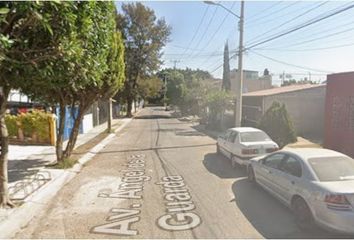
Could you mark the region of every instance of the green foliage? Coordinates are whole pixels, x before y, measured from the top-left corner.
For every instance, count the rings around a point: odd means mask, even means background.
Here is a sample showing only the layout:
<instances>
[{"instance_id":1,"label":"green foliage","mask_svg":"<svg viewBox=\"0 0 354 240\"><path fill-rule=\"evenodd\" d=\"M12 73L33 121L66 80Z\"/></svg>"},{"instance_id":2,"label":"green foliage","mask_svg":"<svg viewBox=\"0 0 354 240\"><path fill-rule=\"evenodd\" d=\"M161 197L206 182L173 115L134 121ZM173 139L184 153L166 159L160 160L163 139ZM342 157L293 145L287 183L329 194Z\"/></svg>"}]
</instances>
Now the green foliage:
<instances>
[{"instance_id":1,"label":"green foliage","mask_svg":"<svg viewBox=\"0 0 354 240\"><path fill-rule=\"evenodd\" d=\"M286 145L290 143L296 142L296 134L292 122L284 104L281 104L277 102L273 102L272 106L269 108L259 122L258 127L266 132L280 147L284 147Z\"/></svg>"},{"instance_id":2,"label":"green foliage","mask_svg":"<svg viewBox=\"0 0 354 240\"><path fill-rule=\"evenodd\" d=\"M51 167L51 168L60 169L69 169L73 167L77 161L73 159L69 158L64 158L63 160L52 166Z\"/></svg>"},{"instance_id":3,"label":"green foliage","mask_svg":"<svg viewBox=\"0 0 354 240\"><path fill-rule=\"evenodd\" d=\"M10 137L17 137L18 133L18 117L16 116L10 115L6 115L5 118L5 123L7 127L8 131Z\"/></svg>"},{"instance_id":4,"label":"green foliage","mask_svg":"<svg viewBox=\"0 0 354 240\"><path fill-rule=\"evenodd\" d=\"M225 44L224 52L224 56L223 71L222 88L223 89L227 91L229 91L231 88L230 70L229 57L229 52L228 43Z\"/></svg>"},{"instance_id":5,"label":"green foliage","mask_svg":"<svg viewBox=\"0 0 354 240\"><path fill-rule=\"evenodd\" d=\"M140 78L138 80L138 92L140 96L144 99L153 98L157 97L162 94L162 89L163 83L161 79L160 79L155 75L144 79Z\"/></svg>"},{"instance_id":6,"label":"green foliage","mask_svg":"<svg viewBox=\"0 0 354 240\"><path fill-rule=\"evenodd\" d=\"M120 98L126 98L126 102L128 103L128 115L131 115L131 103L138 93L138 79L147 79L155 73L159 68L162 62L161 59L161 51L167 42L171 31L170 27L166 23L164 19L156 19L154 11L139 2L135 3L122 3L122 14L117 15L116 20L118 29L122 32L125 43L125 61L126 67L125 71L126 79L123 90L119 92Z\"/></svg>"},{"instance_id":7,"label":"green foliage","mask_svg":"<svg viewBox=\"0 0 354 240\"><path fill-rule=\"evenodd\" d=\"M229 93L221 90L211 89L207 94L204 102L204 106L208 108L209 112L208 111L207 119L208 127L210 128L217 129L221 127L221 119L224 112L228 105L230 105L230 104L232 97Z\"/></svg>"},{"instance_id":8,"label":"green foliage","mask_svg":"<svg viewBox=\"0 0 354 240\"><path fill-rule=\"evenodd\" d=\"M167 90L166 95L169 103L175 105L179 106L183 103L183 99L186 93L186 85L185 83L183 74L182 74L178 72L170 72L165 75L165 76L167 83Z\"/></svg>"},{"instance_id":9,"label":"green foliage","mask_svg":"<svg viewBox=\"0 0 354 240\"><path fill-rule=\"evenodd\" d=\"M52 118L51 114L43 112L44 111L35 110L27 113L22 113L16 116L12 115L6 115L5 118L6 125L8 129L10 136L14 137L18 137L18 128L22 129L24 136L31 138L35 133L38 137L40 142L45 142L50 143L50 131L49 122Z\"/></svg>"}]
</instances>

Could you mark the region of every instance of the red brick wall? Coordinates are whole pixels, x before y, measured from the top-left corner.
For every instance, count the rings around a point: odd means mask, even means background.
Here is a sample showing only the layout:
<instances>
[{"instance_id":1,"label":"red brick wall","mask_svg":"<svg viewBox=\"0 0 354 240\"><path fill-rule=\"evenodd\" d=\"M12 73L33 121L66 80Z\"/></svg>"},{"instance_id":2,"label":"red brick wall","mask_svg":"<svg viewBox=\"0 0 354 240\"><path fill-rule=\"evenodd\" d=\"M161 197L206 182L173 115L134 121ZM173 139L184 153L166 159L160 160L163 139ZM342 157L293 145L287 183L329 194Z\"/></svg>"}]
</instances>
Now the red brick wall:
<instances>
[{"instance_id":1,"label":"red brick wall","mask_svg":"<svg viewBox=\"0 0 354 240\"><path fill-rule=\"evenodd\" d=\"M326 104L325 117L325 136L324 147L341 152L354 157L354 72L349 72L347 73L332 74L327 76Z\"/></svg>"}]
</instances>

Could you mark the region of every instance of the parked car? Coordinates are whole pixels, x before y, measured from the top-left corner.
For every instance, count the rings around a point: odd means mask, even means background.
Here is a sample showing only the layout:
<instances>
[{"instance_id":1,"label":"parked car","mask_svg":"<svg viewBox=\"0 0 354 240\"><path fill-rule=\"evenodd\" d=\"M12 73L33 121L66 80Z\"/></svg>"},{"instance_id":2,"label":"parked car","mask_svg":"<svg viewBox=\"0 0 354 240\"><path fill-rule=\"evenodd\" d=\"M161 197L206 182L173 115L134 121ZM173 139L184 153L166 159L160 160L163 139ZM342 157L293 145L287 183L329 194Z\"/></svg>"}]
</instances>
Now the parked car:
<instances>
[{"instance_id":1,"label":"parked car","mask_svg":"<svg viewBox=\"0 0 354 240\"><path fill-rule=\"evenodd\" d=\"M305 228L310 228L315 223L323 227L344 233L354 234L354 159L340 153L326 149L305 148L293 149L288 148L265 156L252 159L248 169L248 178L257 183L293 210L296 220L300 227Z\"/></svg>"},{"instance_id":2,"label":"parked car","mask_svg":"<svg viewBox=\"0 0 354 240\"><path fill-rule=\"evenodd\" d=\"M217 152L222 154L229 158L233 167L235 167L237 163L241 165L248 165L251 158L273 152L279 149L278 145L263 131L255 128L247 127L240 127L238 128L234 128L228 129L224 135L218 137L217 142Z\"/></svg>"}]
</instances>

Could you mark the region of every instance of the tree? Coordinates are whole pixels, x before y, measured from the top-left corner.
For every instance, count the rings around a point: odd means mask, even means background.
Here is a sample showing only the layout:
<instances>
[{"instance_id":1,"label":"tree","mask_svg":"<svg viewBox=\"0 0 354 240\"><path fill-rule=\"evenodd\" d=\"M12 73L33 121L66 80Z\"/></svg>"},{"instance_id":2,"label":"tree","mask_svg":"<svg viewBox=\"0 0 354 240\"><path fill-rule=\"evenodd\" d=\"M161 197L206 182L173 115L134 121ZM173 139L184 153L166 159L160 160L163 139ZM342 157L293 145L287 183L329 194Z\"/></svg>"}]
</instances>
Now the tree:
<instances>
[{"instance_id":1,"label":"tree","mask_svg":"<svg viewBox=\"0 0 354 240\"><path fill-rule=\"evenodd\" d=\"M8 94L12 88L19 88L27 81L24 77L30 68L35 68L38 64L59 54L58 49L53 49L47 40L54 33L49 23L52 19L54 22L57 16L53 14L55 10L59 12L65 12L70 3L59 4L52 2L28 2L0 2L0 84L1 88L0 97L0 133L1 143L0 166L0 207L9 206L14 206L10 200L8 194L8 188L7 184L8 178L7 172L8 152L8 134L4 118L5 117Z\"/></svg>"},{"instance_id":2,"label":"tree","mask_svg":"<svg viewBox=\"0 0 354 240\"><path fill-rule=\"evenodd\" d=\"M150 98L154 98L159 96L161 93L162 88L163 84L161 80L155 75L150 77L144 78L139 78L138 81L138 93L145 101Z\"/></svg>"},{"instance_id":3,"label":"tree","mask_svg":"<svg viewBox=\"0 0 354 240\"><path fill-rule=\"evenodd\" d=\"M211 129L219 129L223 126L221 126L222 122L222 117L226 108L227 108L231 101L232 97L229 93L222 90L216 89L209 89L208 93L205 95L204 106L209 110L207 116L207 127Z\"/></svg>"},{"instance_id":4,"label":"tree","mask_svg":"<svg viewBox=\"0 0 354 240\"><path fill-rule=\"evenodd\" d=\"M165 76L167 83L167 90L166 95L169 103L178 106L181 104L184 98L186 91L186 85L185 83L183 74L182 74L177 71L167 71L166 70L164 78Z\"/></svg>"},{"instance_id":5,"label":"tree","mask_svg":"<svg viewBox=\"0 0 354 240\"><path fill-rule=\"evenodd\" d=\"M124 69L124 49L120 35L116 33L115 12L114 4L110 2L103 3L97 2L22 2L18 3L10 2L0 4L0 9L6 9L5 17L1 17L0 28L0 38L2 42L0 50L0 82L3 92L0 97L1 143L1 154L0 158L1 176L0 187L1 195L0 206L12 205L7 193L7 167L8 137L4 118L6 107L7 96L11 88L16 88L30 95L32 99L37 99L52 104L59 103L61 116L60 120L57 147L57 159L62 160L64 156L69 156L75 144L79 125L83 115L92 101L102 96L111 96L122 84ZM62 136L64 125L65 108L67 105L78 106L78 112L75 119L74 129L71 134L68 146L63 155L62 148Z\"/></svg>"},{"instance_id":6,"label":"tree","mask_svg":"<svg viewBox=\"0 0 354 240\"><path fill-rule=\"evenodd\" d=\"M161 55L161 51L167 42L171 31L171 29L166 23L164 19L156 19L155 12L139 2L137 3L123 3L122 7L123 13L121 14L117 14L117 27L122 32L125 45L125 58L126 72L125 70L126 79L123 90L118 93L126 99L127 107L127 116L131 117L132 103L138 93L138 79L142 79L141 76L151 76L157 71L162 63L160 59Z\"/></svg>"},{"instance_id":7,"label":"tree","mask_svg":"<svg viewBox=\"0 0 354 240\"><path fill-rule=\"evenodd\" d=\"M231 89L230 71L229 57L229 53L228 42L226 42L224 50L224 57L223 70L223 74L222 89L228 91Z\"/></svg>"},{"instance_id":8,"label":"tree","mask_svg":"<svg viewBox=\"0 0 354 240\"><path fill-rule=\"evenodd\" d=\"M80 124L85 113L92 104L100 98L108 98L116 93L123 84L124 76L124 47L120 33L116 33L115 10L115 5L111 2L75 2L67 15L71 16L67 34L62 35L58 45L54 42L55 47L61 49L61 56L44 62L39 66L41 75L32 82L21 89L34 99L38 99L51 104L59 104L60 117L56 148L57 160L60 161L70 156L75 145L79 131ZM71 106L71 115L74 119L74 125L69 138L68 143L64 151L62 138L64 131L64 122L66 115L66 106ZM31 70L36 73L36 68Z\"/></svg>"},{"instance_id":9,"label":"tree","mask_svg":"<svg viewBox=\"0 0 354 240\"><path fill-rule=\"evenodd\" d=\"M290 143L296 142L296 134L292 122L284 104L281 104L277 102L273 102L271 106L262 117L258 125L258 127L266 132L281 148Z\"/></svg>"}]
</instances>

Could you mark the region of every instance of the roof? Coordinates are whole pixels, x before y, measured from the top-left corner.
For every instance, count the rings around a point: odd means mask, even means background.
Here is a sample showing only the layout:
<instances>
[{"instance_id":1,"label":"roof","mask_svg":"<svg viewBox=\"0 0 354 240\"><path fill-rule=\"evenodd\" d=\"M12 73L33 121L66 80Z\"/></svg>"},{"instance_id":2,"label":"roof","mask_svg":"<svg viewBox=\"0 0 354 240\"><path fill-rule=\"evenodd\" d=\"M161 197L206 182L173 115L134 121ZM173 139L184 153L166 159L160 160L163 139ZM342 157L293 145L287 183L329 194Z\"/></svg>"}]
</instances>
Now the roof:
<instances>
[{"instance_id":1,"label":"roof","mask_svg":"<svg viewBox=\"0 0 354 240\"><path fill-rule=\"evenodd\" d=\"M245 96L268 96L285 93L291 92L304 90L321 87L325 87L327 85L323 84L317 85L305 84L301 84L303 85L294 85L282 87L275 88L263 90L252 92L246 93L242 95Z\"/></svg>"},{"instance_id":2,"label":"roof","mask_svg":"<svg viewBox=\"0 0 354 240\"><path fill-rule=\"evenodd\" d=\"M232 128L230 129L238 132L258 132L263 130L261 130L256 128L248 127L239 127L235 128Z\"/></svg>"},{"instance_id":3,"label":"roof","mask_svg":"<svg viewBox=\"0 0 354 240\"><path fill-rule=\"evenodd\" d=\"M330 157L340 156L344 156L343 154L332 150L320 148L285 148L284 147L283 152L292 153L297 155L301 157L302 159L307 160L311 158Z\"/></svg>"}]
</instances>

